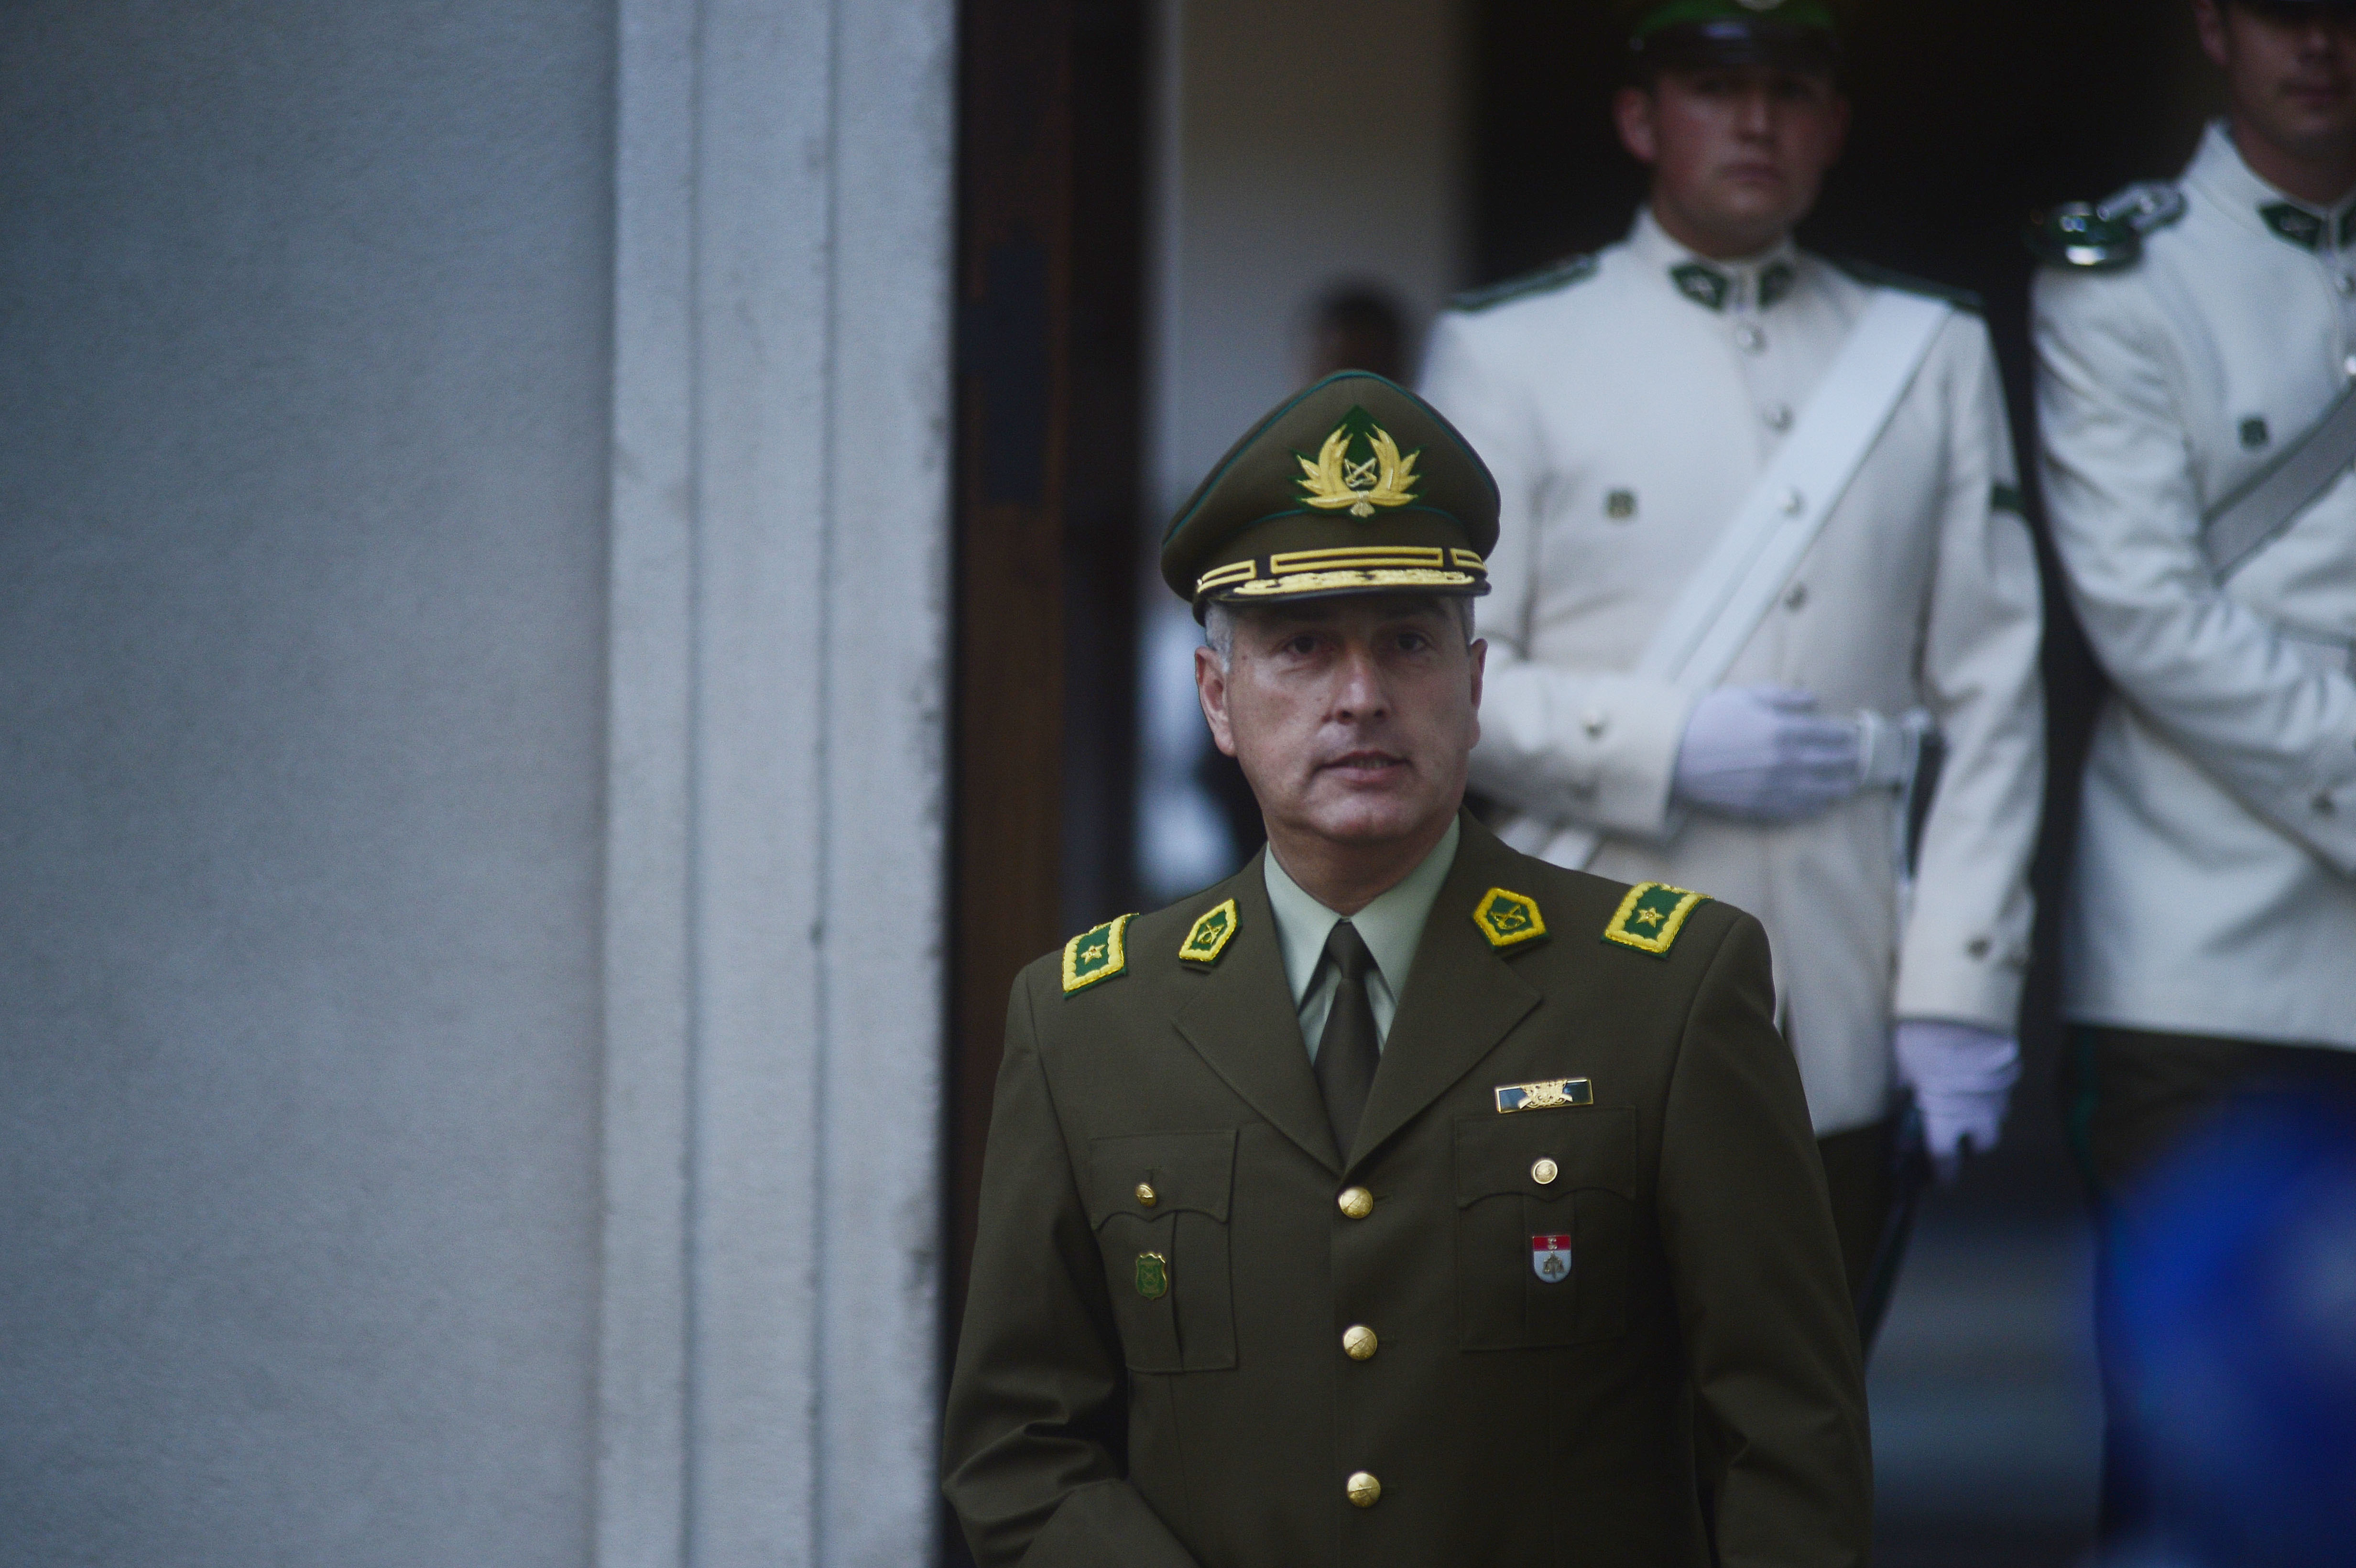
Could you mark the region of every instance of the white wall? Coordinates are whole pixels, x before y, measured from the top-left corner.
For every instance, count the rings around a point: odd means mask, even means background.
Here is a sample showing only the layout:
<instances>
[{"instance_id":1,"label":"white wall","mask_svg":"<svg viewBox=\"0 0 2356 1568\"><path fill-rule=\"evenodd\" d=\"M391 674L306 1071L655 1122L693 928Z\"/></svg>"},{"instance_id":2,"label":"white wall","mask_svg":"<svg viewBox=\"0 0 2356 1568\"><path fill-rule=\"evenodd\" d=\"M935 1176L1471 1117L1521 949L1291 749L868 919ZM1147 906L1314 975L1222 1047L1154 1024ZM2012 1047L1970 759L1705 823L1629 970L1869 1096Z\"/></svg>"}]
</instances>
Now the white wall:
<instances>
[{"instance_id":1,"label":"white wall","mask_svg":"<svg viewBox=\"0 0 2356 1568\"><path fill-rule=\"evenodd\" d=\"M1150 394L1150 498L1162 522L1248 426L1306 381L1308 313L1338 283L1378 283L1406 307L1409 346L1419 345L1432 315L1461 283L1468 249L1467 5L1455 0L1159 0ZM1141 777L1141 859L1155 899L1173 898L1234 869L1224 827L1184 783L1205 739L1184 675L1197 637L1185 610L1153 579L1148 595L1141 706L1145 762Z\"/></svg>"},{"instance_id":2,"label":"white wall","mask_svg":"<svg viewBox=\"0 0 2356 1568\"><path fill-rule=\"evenodd\" d=\"M26 0L0 16L0 1560L11 1564L912 1563L931 1538L941 729L949 20L948 0L477 0L476 5Z\"/></svg>"}]
</instances>

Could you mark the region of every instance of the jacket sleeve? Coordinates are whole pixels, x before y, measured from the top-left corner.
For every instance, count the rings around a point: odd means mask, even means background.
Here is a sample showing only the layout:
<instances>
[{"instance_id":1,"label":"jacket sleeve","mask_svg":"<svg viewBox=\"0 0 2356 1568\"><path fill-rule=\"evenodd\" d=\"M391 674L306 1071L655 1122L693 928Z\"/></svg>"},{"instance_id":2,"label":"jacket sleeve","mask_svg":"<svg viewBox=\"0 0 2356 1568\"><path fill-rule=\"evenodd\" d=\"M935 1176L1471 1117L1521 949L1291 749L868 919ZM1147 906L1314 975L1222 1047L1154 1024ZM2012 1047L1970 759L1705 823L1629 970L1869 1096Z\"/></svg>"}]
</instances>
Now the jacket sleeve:
<instances>
[{"instance_id":1,"label":"jacket sleeve","mask_svg":"<svg viewBox=\"0 0 2356 1568\"><path fill-rule=\"evenodd\" d=\"M1530 657L1541 518L1548 474L1534 402L1515 382L1469 316L1451 312L1437 323L1426 354L1422 394L1459 429L1490 469L1500 489L1500 536L1488 561L1492 593L1481 605L1482 630L1489 644L1479 743L1471 761L1473 788L1544 820L1640 835L1657 835L1665 829L1678 747L1694 699L1666 682L1612 670L1561 668Z\"/></svg>"},{"instance_id":2,"label":"jacket sleeve","mask_svg":"<svg viewBox=\"0 0 2356 1568\"><path fill-rule=\"evenodd\" d=\"M1920 688L1941 730L1946 751L1921 843L1914 905L1901 939L1895 997L1896 1016L1972 1023L2009 1034L2015 1030L2034 912L2028 878L2040 819L2045 770L2045 716L2040 672L2041 599L2034 546L2019 507L2014 456L2001 386L1985 326L1975 317L1959 315L1947 329L1955 349L1948 390L1950 431L1932 584L1921 647Z\"/></svg>"},{"instance_id":3,"label":"jacket sleeve","mask_svg":"<svg viewBox=\"0 0 2356 1568\"><path fill-rule=\"evenodd\" d=\"M1140 1568L1196 1568L1192 1557L1125 1477L1126 1404L1121 1354L1095 1243L1036 1044L1027 975L1014 987L984 1162L975 1256L946 1414L943 1484L980 1568L1087 1568L1113 1561Z\"/></svg>"},{"instance_id":4,"label":"jacket sleeve","mask_svg":"<svg viewBox=\"0 0 2356 1568\"><path fill-rule=\"evenodd\" d=\"M1657 1189L1658 1215L1702 1419L1713 1426L1727 1468L1717 1496L1716 1541L1722 1568L1862 1565L1869 1556L1872 1488L1861 1356L1815 1141L1794 1057L1775 1028L1767 936L1754 917L1738 913L1709 963L1692 1001L1665 1105Z\"/></svg>"},{"instance_id":5,"label":"jacket sleeve","mask_svg":"<svg viewBox=\"0 0 2356 1568\"><path fill-rule=\"evenodd\" d=\"M2203 504L2165 361L2166 323L2129 279L2088 279L2045 272L2037 279L2034 325L2045 488L2054 539L2080 618L2096 655L2120 692L2247 808L2295 837L2343 875L2356 874L2356 814L2329 809L2331 794L2356 784L2356 680L2342 671L2310 667L2266 618L2220 590L2200 549Z\"/></svg>"}]
</instances>

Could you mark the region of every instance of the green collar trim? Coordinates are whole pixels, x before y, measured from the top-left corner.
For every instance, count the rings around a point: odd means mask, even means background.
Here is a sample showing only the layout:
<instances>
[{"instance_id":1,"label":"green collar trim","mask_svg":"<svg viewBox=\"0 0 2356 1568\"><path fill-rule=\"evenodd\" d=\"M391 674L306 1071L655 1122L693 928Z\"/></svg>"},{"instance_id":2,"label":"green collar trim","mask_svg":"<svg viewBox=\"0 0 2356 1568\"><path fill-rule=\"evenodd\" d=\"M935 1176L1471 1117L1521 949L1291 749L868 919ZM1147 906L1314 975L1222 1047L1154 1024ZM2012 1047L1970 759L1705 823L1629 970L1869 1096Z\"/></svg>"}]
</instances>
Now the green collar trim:
<instances>
[{"instance_id":1,"label":"green collar trim","mask_svg":"<svg viewBox=\"0 0 2356 1568\"><path fill-rule=\"evenodd\" d=\"M1731 281L1727 275L1702 262L1688 261L1671 268L1669 276L1679 293L1690 300L1713 311L1723 311L1731 290Z\"/></svg>"},{"instance_id":2,"label":"green collar trim","mask_svg":"<svg viewBox=\"0 0 2356 1568\"><path fill-rule=\"evenodd\" d=\"M2321 249L2329 226L2327 219L2291 202L2276 202L2260 208L2259 215L2267 227L2280 238L2310 251Z\"/></svg>"}]
</instances>

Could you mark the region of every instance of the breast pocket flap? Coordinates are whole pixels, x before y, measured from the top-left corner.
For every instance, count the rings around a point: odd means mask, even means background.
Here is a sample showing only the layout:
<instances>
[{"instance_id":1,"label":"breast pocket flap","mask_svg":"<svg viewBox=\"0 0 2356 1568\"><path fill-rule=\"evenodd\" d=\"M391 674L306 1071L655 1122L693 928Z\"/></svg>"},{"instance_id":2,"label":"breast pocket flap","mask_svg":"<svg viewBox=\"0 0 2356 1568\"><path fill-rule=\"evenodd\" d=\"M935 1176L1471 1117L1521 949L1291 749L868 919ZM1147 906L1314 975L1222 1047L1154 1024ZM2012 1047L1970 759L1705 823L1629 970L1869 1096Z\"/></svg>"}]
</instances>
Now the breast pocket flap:
<instances>
[{"instance_id":1,"label":"breast pocket flap","mask_svg":"<svg viewBox=\"0 0 2356 1568\"><path fill-rule=\"evenodd\" d=\"M1091 1226L1100 1228L1114 1215L1127 1215L1150 1220L1182 1211L1201 1213L1223 1224L1228 1220L1237 1136L1235 1129L1114 1136L1091 1140L1087 1202Z\"/></svg>"},{"instance_id":2,"label":"breast pocket flap","mask_svg":"<svg viewBox=\"0 0 2356 1568\"><path fill-rule=\"evenodd\" d=\"M1638 1113L1631 1107L1575 1107L1560 1110L1462 1118L1454 1123L1454 1196L1460 1209L1497 1195L1515 1194L1547 1201L1582 1189L1609 1190L1633 1200L1637 1196Z\"/></svg>"}]
</instances>

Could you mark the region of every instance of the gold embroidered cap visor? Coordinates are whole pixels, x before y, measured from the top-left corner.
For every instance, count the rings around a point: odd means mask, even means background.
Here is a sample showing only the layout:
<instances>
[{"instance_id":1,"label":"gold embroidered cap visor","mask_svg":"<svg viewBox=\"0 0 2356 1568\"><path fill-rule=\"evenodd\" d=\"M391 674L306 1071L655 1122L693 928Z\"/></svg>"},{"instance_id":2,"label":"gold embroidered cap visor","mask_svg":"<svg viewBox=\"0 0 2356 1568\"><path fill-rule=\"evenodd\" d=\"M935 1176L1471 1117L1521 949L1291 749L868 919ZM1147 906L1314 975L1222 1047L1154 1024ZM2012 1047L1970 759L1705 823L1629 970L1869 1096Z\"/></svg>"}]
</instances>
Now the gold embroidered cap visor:
<instances>
[{"instance_id":1,"label":"gold embroidered cap visor","mask_svg":"<svg viewBox=\"0 0 2356 1568\"><path fill-rule=\"evenodd\" d=\"M1273 603L1379 592L1466 596L1488 592L1486 556L1497 540L1496 484L1471 446L1434 409L1408 390L1372 373L1350 371L1321 380L1265 416L1232 447L1179 512L1164 538L1160 564L1165 581L1202 616L1211 603Z\"/></svg>"}]
</instances>

